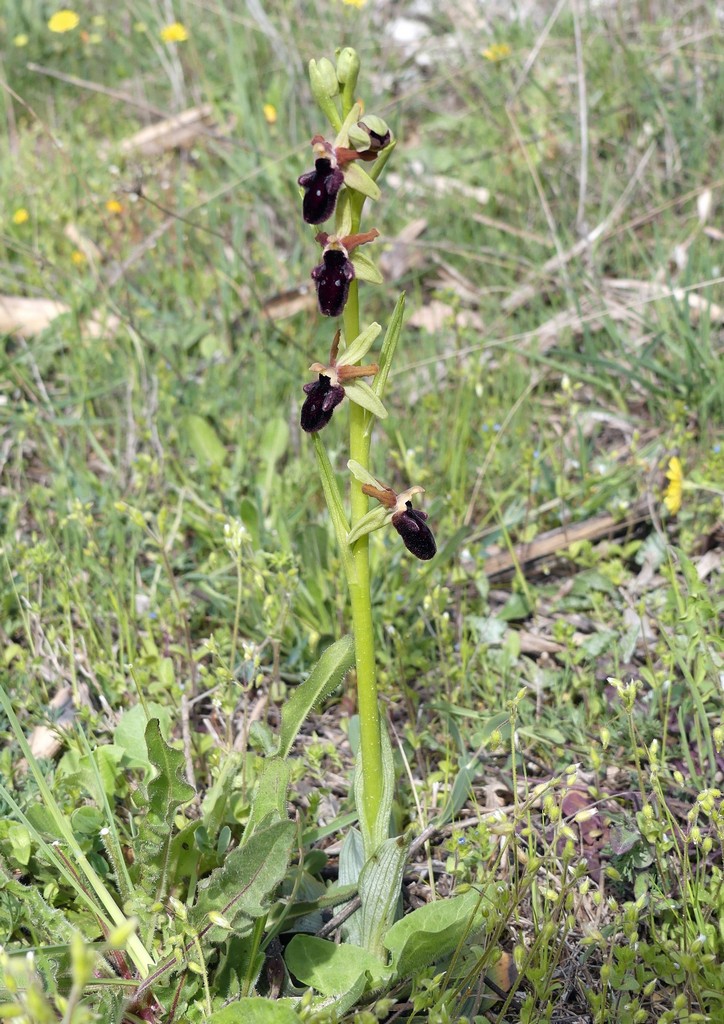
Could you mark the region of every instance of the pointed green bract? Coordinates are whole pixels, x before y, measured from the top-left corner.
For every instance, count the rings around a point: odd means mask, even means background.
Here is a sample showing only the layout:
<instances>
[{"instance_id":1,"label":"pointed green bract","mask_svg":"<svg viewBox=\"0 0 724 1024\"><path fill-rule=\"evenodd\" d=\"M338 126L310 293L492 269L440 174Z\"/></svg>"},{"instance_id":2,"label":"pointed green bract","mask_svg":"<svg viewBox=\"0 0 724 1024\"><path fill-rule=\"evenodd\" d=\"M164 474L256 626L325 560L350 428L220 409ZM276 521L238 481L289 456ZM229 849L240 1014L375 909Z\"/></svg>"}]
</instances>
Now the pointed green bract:
<instances>
[{"instance_id":1,"label":"pointed green bract","mask_svg":"<svg viewBox=\"0 0 724 1024\"><path fill-rule=\"evenodd\" d=\"M379 397L383 396L396 348L400 338L404 316L405 298L404 291L398 299L387 329L380 353L379 364L379 370L375 377L372 387Z\"/></svg>"},{"instance_id":2,"label":"pointed green bract","mask_svg":"<svg viewBox=\"0 0 724 1024\"><path fill-rule=\"evenodd\" d=\"M352 637L345 636L328 647L317 662L307 680L296 687L289 698L282 706L279 755L287 758L300 728L310 711L337 688L354 662L354 643Z\"/></svg>"},{"instance_id":3,"label":"pointed green bract","mask_svg":"<svg viewBox=\"0 0 724 1024\"><path fill-rule=\"evenodd\" d=\"M383 419L387 418L388 414L386 409L379 398L368 384L360 378L350 383L346 383L344 386L347 398L359 405L377 417Z\"/></svg>"},{"instance_id":4,"label":"pointed green bract","mask_svg":"<svg viewBox=\"0 0 724 1024\"><path fill-rule=\"evenodd\" d=\"M354 544L360 537L373 532L387 525L391 517L390 513L381 504L376 507L366 514L363 518L359 520L348 534L347 541L349 545Z\"/></svg>"},{"instance_id":5,"label":"pointed green bract","mask_svg":"<svg viewBox=\"0 0 724 1024\"><path fill-rule=\"evenodd\" d=\"M344 181L347 186L357 192L375 201L379 199L381 195L380 189L374 180L356 163L349 163L344 170Z\"/></svg>"},{"instance_id":6,"label":"pointed green bract","mask_svg":"<svg viewBox=\"0 0 724 1024\"><path fill-rule=\"evenodd\" d=\"M355 249L350 258L354 267L356 276L358 279L374 284L384 284L384 279L376 264L363 250Z\"/></svg>"},{"instance_id":7,"label":"pointed green bract","mask_svg":"<svg viewBox=\"0 0 724 1024\"><path fill-rule=\"evenodd\" d=\"M353 365L359 362L364 358L378 336L381 332L382 328L380 324L374 322L367 327L354 339L349 344L342 354L337 358L337 366Z\"/></svg>"}]
</instances>

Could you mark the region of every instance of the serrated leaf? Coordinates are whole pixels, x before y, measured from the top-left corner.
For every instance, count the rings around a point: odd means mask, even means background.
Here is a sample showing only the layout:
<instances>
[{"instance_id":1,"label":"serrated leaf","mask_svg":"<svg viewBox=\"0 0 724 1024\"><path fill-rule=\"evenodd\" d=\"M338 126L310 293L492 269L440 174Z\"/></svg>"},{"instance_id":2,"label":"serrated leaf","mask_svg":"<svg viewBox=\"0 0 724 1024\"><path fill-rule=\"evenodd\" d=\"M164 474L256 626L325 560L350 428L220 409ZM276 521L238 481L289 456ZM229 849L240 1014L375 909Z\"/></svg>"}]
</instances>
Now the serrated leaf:
<instances>
[{"instance_id":1,"label":"serrated leaf","mask_svg":"<svg viewBox=\"0 0 724 1024\"><path fill-rule=\"evenodd\" d=\"M226 456L226 450L214 428L207 419L197 414L189 413L182 419L182 430L191 450L200 464L213 468L220 468L224 463Z\"/></svg>"},{"instance_id":2,"label":"serrated leaf","mask_svg":"<svg viewBox=\"0 0 724 1024\"><path fill-rule=\"evenodd\" d=\"M311 710L337 688L354 661L354 642L352 636L344 636L325 649L306 681L296 687L289 698L282 707L279 752L281 758L287 757L302 724Z\"/></svg>"},{"instance_id":3,"label":"serrated leaf","mask_svg":"<svg viewBox=\"0 0 724 1024\"><path fill-rule=\"evenodd\" d=\"M360 193L373 200L379 200L381 193L379 187L373 179L356 163L349 163L343 171L345 184L356 192Z\"/></svg>"},{"instance_id":4,"label":"serrated leaf","mask_svg":"<svg viewBox=\"0 0 724 1024\"><path fill-rule=\"evenodd\" d=\"M384 964L380 959L361 947L346 944L340 945L314 936L297 934L292 939L285 951L285 960L288 970L305 985L309 985L322 994L336 996L343 995L355 986L359 979L369 972L373 986L381 982L388 974Z\"/></svg>"},{"instance_id":5,"label":"serrated leaf","mask_svg":"<svg viewBox=\"0 0 724 1024\"><path fill-rule=\"evenodd\" d=\"M360 333L348 346L337 359L337 366L353 365L364 358L374 342L381 332L382 328L377 322L373 322Z\"/></svg>"},{"instance_id":6,"label":"serrated leaf","mask_svg":"<svg viewBox=\"0 0 724 1024\"><path fill-rule=\"evenodd\" d=\"M347 537L347 541L349 545L354 544L360 537L373 532L385 526L390 518L390 514L388 510L382 506L378 505L359 520L351 530Z\"/></svg>"},{"instance_id":7,"label":"serrated leaf","mask_svg":"<svg viewBox=\"0 0 724 1024\"><path fill-rule=\"evenodd\" d=\"M139 829L140 868L144 891L154 893L156 899L161 899L168 890L168 867L173 831L173 822L178 807L194 798L195 790L183 777L185 769L185 760L182 752L171 747L165 742L161 734L159 719L153 718L147 724L144 735L149 760L158 773L147 787L148 801L147 810Z\"/></svg>"},{"instance_id":8,"label":"serrated leaf","mask_svg":"<svg viewBox=\"0 0 724 1024\"><path fill-rule=\"evenodd\" d=\"M479 928L483 920L481 911L486 898L472 888L464 895L445 900L437 900L417 909L392 925L384 939L384 945L392 954L392 964L398 977L403 978L410 977L433 963L450 955L469 934Z\"/></svg>"},{"instance_id":9,"label":"serrated leaf","mask_svg":"<svg viewBox=\"0 0 724 1024\"><path fill-rule=\"evenodd\" d=\"M203 932L212 941L220 941L229 934L208 922L209 911L216 911L224 916L240 936L252 930L254 920L267 912L271 897L285 876L290 860L296 829L294 822L285 820L258 829L245 845L232 851L221 866L199 885L197 902L189 914L189 922L199 933Z\"/></svg>"},{"instance_id":10,"label":"serrated leaf","mask_svg":"<svg viewBox=\"0 0 724 1024\"><path fill-rule=\"evenodd\" d=\"M352 254L350 258L354 268L357 279L373 284L384 284L384 279L375 262L363 251L357 249Z\"/></svg>"},{"instance_id":11,"label":"serrated leaf","mask_svg":"<svg viewBox=\"0 0 724 1024\"><path fill-rule=\"evenodd\" d=\"M400 338L403 323L405 302L405 293L403 292L399 297L387 328L380 353L379 362L379 370L375 377L372 387L375 392L380 398L383 396L393 359Z\"/></svg>"},{"instance_id":12,"label":"serrated leaf","mask_svg":"<svg viewBox=\"0 0 724 1024\"><path fill-rule=\"evenodd\" d=\"M359 379L345 385L345 391L347 398L368 411L380 419L385 419L388 415L387 411L379 398L372 389L365 381Z\"/></svg>"},{"instance_id":13,"label":"serrated leaf","mask_svg":"<svg viewBox=\"0 0 724 1024\"><path fill-rule=\"evenodd\" d=\"M245 846L263 821L286 819L286 803L290 772L289 764L280 757L267 757L264 761L260 778L253 796L251 810L241 845Z\"/></svg>"}]
</instances>

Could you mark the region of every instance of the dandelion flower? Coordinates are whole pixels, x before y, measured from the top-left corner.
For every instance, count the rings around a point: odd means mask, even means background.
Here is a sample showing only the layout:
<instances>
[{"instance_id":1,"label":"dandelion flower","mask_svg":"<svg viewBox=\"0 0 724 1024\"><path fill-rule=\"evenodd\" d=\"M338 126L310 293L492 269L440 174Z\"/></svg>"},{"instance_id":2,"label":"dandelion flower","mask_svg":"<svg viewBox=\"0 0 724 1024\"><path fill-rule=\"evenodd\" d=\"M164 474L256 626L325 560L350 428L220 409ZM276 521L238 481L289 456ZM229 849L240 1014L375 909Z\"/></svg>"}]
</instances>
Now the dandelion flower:
<instances>
[{"instance_id":1,"label":"dandelion flower","mask_svg":"<svg viewBox=\"0 0 724 1024\"><path fill-rule=\"evenodd\" d=\"M13 224L17 225L21 225L25 223L29 220L29 214L27 209L21 207L15 210L13 214L12 219Z\"/></svg>"},{"instance_id":2,"label":"dandelion flower","mask_svg":"<svg viewBox=\"0 0 724 1024\"><path fill-rule=\"evenodd\" d=\"M343 3L347 6L356 7L354 8L361 9L366 4L367 0L343 0Z\"/></svg>"},{"instance_id":3,"label":"dandelion flower","mask_svg":"<svg viewBox=\"0 0 724 1024\"><path fill-rule=\"evenodd\" d=\"M263 106L263 114L265 119L269 125L274 125L277 121L277 111L274 105L270 103L265 103Z\"/></svg>"},{"instance_id":4,"label":"dandelion flower","mask_svg":"<svg viewBox=\"0 0 724 1024\"><path fill-rule=\"evenodd\" d=\"M74 265L78 267L85 265L87 259L84 253L77 249L75 249L71 254L71 260Z\"/></svg>"},{"instance_id":5,"label":"dandelion flower","mask_svg":"<svg viewBox=\"0 0 724 1024\"><path fill-rule=\"evenodd\" d=\"M185 26L179 22L173 22L162 29L160 35L162 41L166 43L179 43L189 40L188 32Z\"/></svg>"},{"instance_id":6,"label":"dandelion flower","mask_svg":"<svg viewBox=\"0 0 724 1024\"><path fill-rule=\"evenodd\" d=\"M48 22L48 27L51 32L62 34L74 30L78 25L80 20L78 14L70 9L61 9L53 14Z\"/></svg>"},{"instance_id":7,"label":"dandelion flower","mask_svg":"<svg viewBox=\"0 0 724 1024\"><path fill-rule=\"evenodd\" d=\"M20 48L27 46L29 42L29 38L27 34L22 33L15 36L13 40L13 44L15 47Z\"/></svg>"},{"instance_id":8,"label":"dandelion flower","mask_svg":"<svg viewBox=\"0 0 724 1024\"><path fill-rule=\"evenodd\" d=\"M675 515L679 512L682 504L684 477L682 464L679 458L675 456L670 459L666 476L669 482L666 488L664 496L664 503L670 514Z\"/></svg>"},{"instance_id":9,"label":"dandelion flower","mask_svg":"<svg viewBox=\"0 0 724 1024\"><path fill-rule=\"evenodd\" d=\"M487 60L493 62L499 62L510 56L512 51L509 45L505 43L496 43L488 47L482 51L482 56Z\"/></svg>"},{"instance_id":10,"label":"dandelion flower","mask_svg":"<svg viewBox=\"0 0 724 1024\"><path fill-rule=\"evenodd\" d=\"M115 215L120 215L123 211L123 206L118 200L112 199L107 201L105 205L108 212Z\"/></svg>"}]
</instances>

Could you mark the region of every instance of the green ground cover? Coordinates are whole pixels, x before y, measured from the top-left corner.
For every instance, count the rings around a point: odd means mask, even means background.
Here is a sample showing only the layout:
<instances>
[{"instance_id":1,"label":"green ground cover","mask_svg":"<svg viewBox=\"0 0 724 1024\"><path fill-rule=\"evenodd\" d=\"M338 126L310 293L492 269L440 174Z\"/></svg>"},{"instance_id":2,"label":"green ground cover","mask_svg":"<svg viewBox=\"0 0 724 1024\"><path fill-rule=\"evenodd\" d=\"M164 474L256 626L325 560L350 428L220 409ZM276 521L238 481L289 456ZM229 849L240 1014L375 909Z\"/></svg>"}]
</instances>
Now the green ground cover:
<instances>
[{"instance_id":1,"label":"green ground cover","mask_svg":"<svg viewBox=\"0 0 724 1024\"><path fill-rule=\"evenodd\" d=\"M500 18L477 5L294 3L85 3L75 26L51 32L52 4L6 0L0 14L0 178L0 625L3 707L0 711L0 1015L25 1020L418 1020L659 1022L724 1020L722 519L724 403L721 150L724 72L716 11L703 4L551 5ZM398 140L375 213L384 286L363 285L364 318L385 324L401 290L407 314L373 455L381 479L422 484L439 551L430 563L415 563L390 530L371 536L380 687L395 758L394 834L417 830L403 880L404 912L433 903L467 907L471 930L413 963L399 921L389 953L401 971L392 984L351 972L344 985L294 965L292 931L318 933L336 911L339 846L355 815L351 781L357 735L353 674L305 724L278 779L266 768L290 698L325 649L349 629L342 565L299 410L310 363L330 346L309 279L312 230L301 221L298 176L309 167L309 139L323 126L308 89L306 62L352 44L362 56L365 102L388 120ZM246 893L241 922L207 918L227 906L203 880L227 865L224 885ZM185 139L138 141L138 130L203 106ZM102 928L91 888L73 885L79 855L114 899ZM336 419L323 436L341 481L348 450ZM288 771L291 807L273 804ZM236 850L264 876L252 884ZM265 827L259 806L279 812Z\"/></svg>"}]
</instances>

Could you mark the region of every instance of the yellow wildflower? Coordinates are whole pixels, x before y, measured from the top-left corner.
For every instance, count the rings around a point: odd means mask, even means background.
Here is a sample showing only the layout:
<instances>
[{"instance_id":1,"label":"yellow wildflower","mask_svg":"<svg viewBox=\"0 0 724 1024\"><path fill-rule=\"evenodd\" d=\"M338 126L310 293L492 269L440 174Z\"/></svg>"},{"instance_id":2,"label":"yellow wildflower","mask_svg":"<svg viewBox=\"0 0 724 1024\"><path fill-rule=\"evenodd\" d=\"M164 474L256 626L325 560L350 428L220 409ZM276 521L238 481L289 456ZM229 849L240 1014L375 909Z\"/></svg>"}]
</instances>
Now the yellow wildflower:
<instances>
[{"instance_id":1,"label":"yellow wildflower","mask_svg":"<svg viewBox=\"0 0 724 1024\"><path fill-rule=\"evenodd\" d=\"M160 35L162 41L166 43L177 43L186 41L189 38L187 28L180 22L173 22L162 29Z\"/></svg>"},{"instance_id":2,"label":"yellow wildflower","mask_svg":"<svg viewBox=\"0 0 724 1024\"><path fill-rule=\"evenodd\" d=\"M367 0L342 0L345 5L354 7L360 9L366 4Z\"/></svg>"},{"instance_id":3,"label":"yellow wildflower","mask_svg":"<svg viewBox=\"0 0 724 1024\"><path fill-rule=\"evenodd\" d=\"M15 210L13 214L12 219L13 224L17 225L21 225L25 223L29 220L29 214L26 208L21 207Z\"/></svg>"},{"instance_id":4,"label":"yellow wildflower","mask_svg":"<svg viewBox=\"0 0 724 1024\"><path fill-rule=\"evenodd\" d=\"M666 476L669 481L664 496L664 503L670 514L675 515L679 512L682 504L682 500L684 477L682 464L679 458L675 456L670 459Z\"/></svg>"},{"instance_id":5,"label":"yellow wildflower","mask_svg":"<svg viewBox=\"0 0 724 1024\"><path fill-rule=\"evenodd\" d=\"M84 253L77 249L74 249L71 254L71 260L74 265L78 267L82 266L88 261Z\"/></svg>"},{"instance_id":6,"label":"yellow wildflower","mask_svg":"<svg viewBox=\"0 0 724 1024\"><path fill-rule=\"evenodd\" d=\"M27 46L29 42L29 38L27 34L22 33L15 36L13 40L13 46L20 48Z\"/></svg>"},{"instance_id":7,"label":"yellow wildflower","mask_svg":"<svg viewBox=\"0 0 724 1024\"><path fill-rule=\"evenodd\" d=\"M497 62L501 61L510 55L512 51L509 45L505 43L495 43L483 50L481 55L487 60L493 62Z\"/></svg>"},{"instance_id":8,"label":"yellow wildflower","mask_svg":"<svg viewBox=\"0 0 724 1024\"><path fill-rule=\"evenodd\" d=\"M108 212L112 214L119 215L123 212L123 206L118 200L112 199L107 201L105 205Z\"/></svg>"},{"instance_id":9,"label":"yellow wildflower","mask_svg":"<svg viewBox=\"0 0 724 1024\"><path fill-rule=\"evenodd\" d=\"M80 20L77 13L68 9L61 9L52 15L48 22L48 27L52 33L65 33L74 30L78 25Z\"/></svg>"},{"instance_id":10,"label":"yellow wildflower","mask_svg":"<svg viewBox=\"0 0 724 1024\"><path fill-rule=\"evenodd\" d=\"M268 124L272 125L277 122L277 111L275 106L270 103L265 103L263 106L263 114Z\"/></svg>"}]
</instances>

